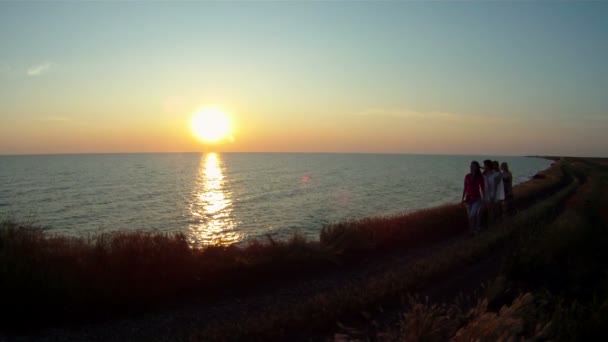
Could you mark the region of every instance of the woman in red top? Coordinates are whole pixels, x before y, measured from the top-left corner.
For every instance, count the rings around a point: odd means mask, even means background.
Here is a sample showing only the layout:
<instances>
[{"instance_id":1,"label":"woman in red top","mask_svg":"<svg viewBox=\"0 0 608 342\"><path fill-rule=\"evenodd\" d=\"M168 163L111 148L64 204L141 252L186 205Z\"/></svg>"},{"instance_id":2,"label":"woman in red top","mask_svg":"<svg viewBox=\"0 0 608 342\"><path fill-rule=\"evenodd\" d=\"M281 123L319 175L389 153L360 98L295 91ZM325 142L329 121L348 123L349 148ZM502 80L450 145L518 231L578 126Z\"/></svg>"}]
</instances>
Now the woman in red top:
<instances>
[{"instance_id":1,"label":"woman in red top","mask_svg":"<svg viewBox=\"0 0 608 342\"><path fill-rule=\"evenodd\" d=\"M476 161L472 161L470 165L470 173L465 176L462 201L466 206L471 232L474 235L479 232L480 222L480 208L482 203L484 188L484 178L480 170L480 164Z\"/></svg>"}]
</instances>

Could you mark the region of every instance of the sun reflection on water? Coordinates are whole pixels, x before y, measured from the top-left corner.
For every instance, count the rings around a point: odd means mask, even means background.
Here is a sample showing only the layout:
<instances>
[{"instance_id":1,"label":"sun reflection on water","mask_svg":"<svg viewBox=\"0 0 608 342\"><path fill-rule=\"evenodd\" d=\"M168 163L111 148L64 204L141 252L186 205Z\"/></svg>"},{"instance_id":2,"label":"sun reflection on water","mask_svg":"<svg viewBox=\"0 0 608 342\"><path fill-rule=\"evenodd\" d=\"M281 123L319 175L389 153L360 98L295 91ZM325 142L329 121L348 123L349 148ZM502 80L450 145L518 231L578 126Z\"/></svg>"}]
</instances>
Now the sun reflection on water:
<instances>
[{"instance_id":1,"label":"sun reflection on water","mask_svg":"<svg viewBox=\"0 0 608 342\"><path fill-rule=\"evenodd\" d=\"M220 157L215 153L208 153L202 156L194 192L194 197L190 207L190 213L192 217L188 235L191 245L197 247L201 247L212 244L226 245L234 243L242 240L243 236L234 230L236 226L236 222L232 216L232 206L231 193L224 189L224 177L222 171L222 165Z\"/></svg>"}]
</instances>

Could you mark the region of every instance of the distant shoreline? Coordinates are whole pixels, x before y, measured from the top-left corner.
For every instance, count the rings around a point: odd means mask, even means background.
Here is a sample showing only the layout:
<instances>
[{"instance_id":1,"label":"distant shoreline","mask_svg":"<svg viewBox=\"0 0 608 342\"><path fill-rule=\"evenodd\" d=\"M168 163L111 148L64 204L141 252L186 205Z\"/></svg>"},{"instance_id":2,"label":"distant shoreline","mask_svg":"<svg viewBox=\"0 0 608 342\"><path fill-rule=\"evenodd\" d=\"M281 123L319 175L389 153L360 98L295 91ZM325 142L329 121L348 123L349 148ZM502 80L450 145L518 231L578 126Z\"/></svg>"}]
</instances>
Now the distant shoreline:
<instances>
[{"instance_id":1,"label":"distant shoreline","mask_svg":"<svg viewBox=\"0 0 608 342\"><path fill-rule=\"evenodd\" d=\"M84 156L107 155L149 155L156 154L160 155L167 154L205 154L209 153L230 154L290 154L313 155L403 155L426 156L452 156L489 157L493 158L506 157L514 157L537 158L556 160L569 157L574 158L599 159L608 158L608 157L565 156L526 155L510 154L491 154L447 153L423 153L389 152L307 152L296 151L294 152L284 151L251 151L247 152L221 151L197 151L153 152L85 152L81 153L77 152L71 153L28 153L0 154L0 157L28 157L39 156L43 157L50 156Z\"/></svg>"}]
</instances>

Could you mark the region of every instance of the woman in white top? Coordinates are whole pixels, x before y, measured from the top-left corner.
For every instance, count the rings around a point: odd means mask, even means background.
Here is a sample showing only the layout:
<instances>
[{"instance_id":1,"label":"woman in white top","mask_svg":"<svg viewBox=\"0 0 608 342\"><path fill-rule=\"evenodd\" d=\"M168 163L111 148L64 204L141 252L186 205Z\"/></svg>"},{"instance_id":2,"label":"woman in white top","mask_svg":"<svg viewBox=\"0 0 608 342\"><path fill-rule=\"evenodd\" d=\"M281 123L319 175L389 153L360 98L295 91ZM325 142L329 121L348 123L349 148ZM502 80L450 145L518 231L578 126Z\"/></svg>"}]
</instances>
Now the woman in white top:
<instances>
[{"instance_id":1,"label":"woman in white top","mask_svg":"<svg viewBox=\"0 0 608 342\"><path fill-rule=\"evenodd\" d=\"M484 169L483 173L485 185L485 192L484 201L486 205L488 212L488 226L495 219L496 213L496 205L497 191L498 185L500 181L500 173L496 172L494 168L492 160L484 160Z\"/></svg>"},{"instance_id":2,"label":"woman in white top","mask_svg":"<svg viewBox=\"0 0 608 342\"><path fill-rule=\"evenodd\" d=\"M497 188L498 184L498 175L494 169L492 161L488 160L484 160L484 169L483 173L485 184L485 194L484 198L485 202L490 203L494 203L496 200Z\"/></svg>"},{"instance_id":3,"label":"woman in white top","mask_svg":"<svg viewBox=\"0 0 608 342\"><path fill-rule=\"evenodd\" d=\"M505 199L505 195L504 184L502 174L500 170L499 163L498 161L493 161L492 165L494 169L496 180L496 192L495 201L496 205L495 209L495 213L498 218L502 217L502 203Z\"/></svg>"}]
</instances>

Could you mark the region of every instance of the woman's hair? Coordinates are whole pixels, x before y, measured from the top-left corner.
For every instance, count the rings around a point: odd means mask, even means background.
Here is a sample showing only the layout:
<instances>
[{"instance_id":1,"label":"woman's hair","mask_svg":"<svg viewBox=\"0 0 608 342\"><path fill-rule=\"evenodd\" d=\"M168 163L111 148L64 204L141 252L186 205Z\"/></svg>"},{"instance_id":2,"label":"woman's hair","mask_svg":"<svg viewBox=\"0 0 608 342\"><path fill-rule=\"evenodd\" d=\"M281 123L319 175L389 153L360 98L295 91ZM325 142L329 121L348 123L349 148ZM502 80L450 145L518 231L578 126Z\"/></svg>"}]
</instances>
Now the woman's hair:
<instances>
[{"instance_id":1,"label":"woman's hair","mask_svg":"<svg viewBox=\"0 0 608 342\"><path fill-rule=\"evenodd\" d=\"M500 171L499 164L499 162L497 161L493 161L492 164L493 169L496 171Z\"/></svg>"},{"instance_id":2,"label":"woman's hair","mask_svg":"<svg viewBox=\"0 0 608 342\"><path fill-rule=\"evenodd\" d=\"M502 167L500 168L507 172L510 172L509 168L508 163L504 162L502 162L500 166Z\"/></svg>"},{"instance_id":3,"label":"woman's hair","mask_svg":"<svg viewBox=\"0 0 608 342\"><path fill-rule=\"evenodd\" d=\"M493 165L491 160L487 159L483 161L484 167L484 171L493 169Z\"/></svg>"},{"instance_id":4,"label":"woman's hair","mask_svg":"<svg viewBox=\"0 0 608 342\"><path fill-rule=\"evenodd\" d=\"M477 172L475 173L475 177L477 177L481 176L481 170L480 165L477 161L473 161L472 160L471 165L474 165L476 168Z\"/></svg>"}]
</instances>

